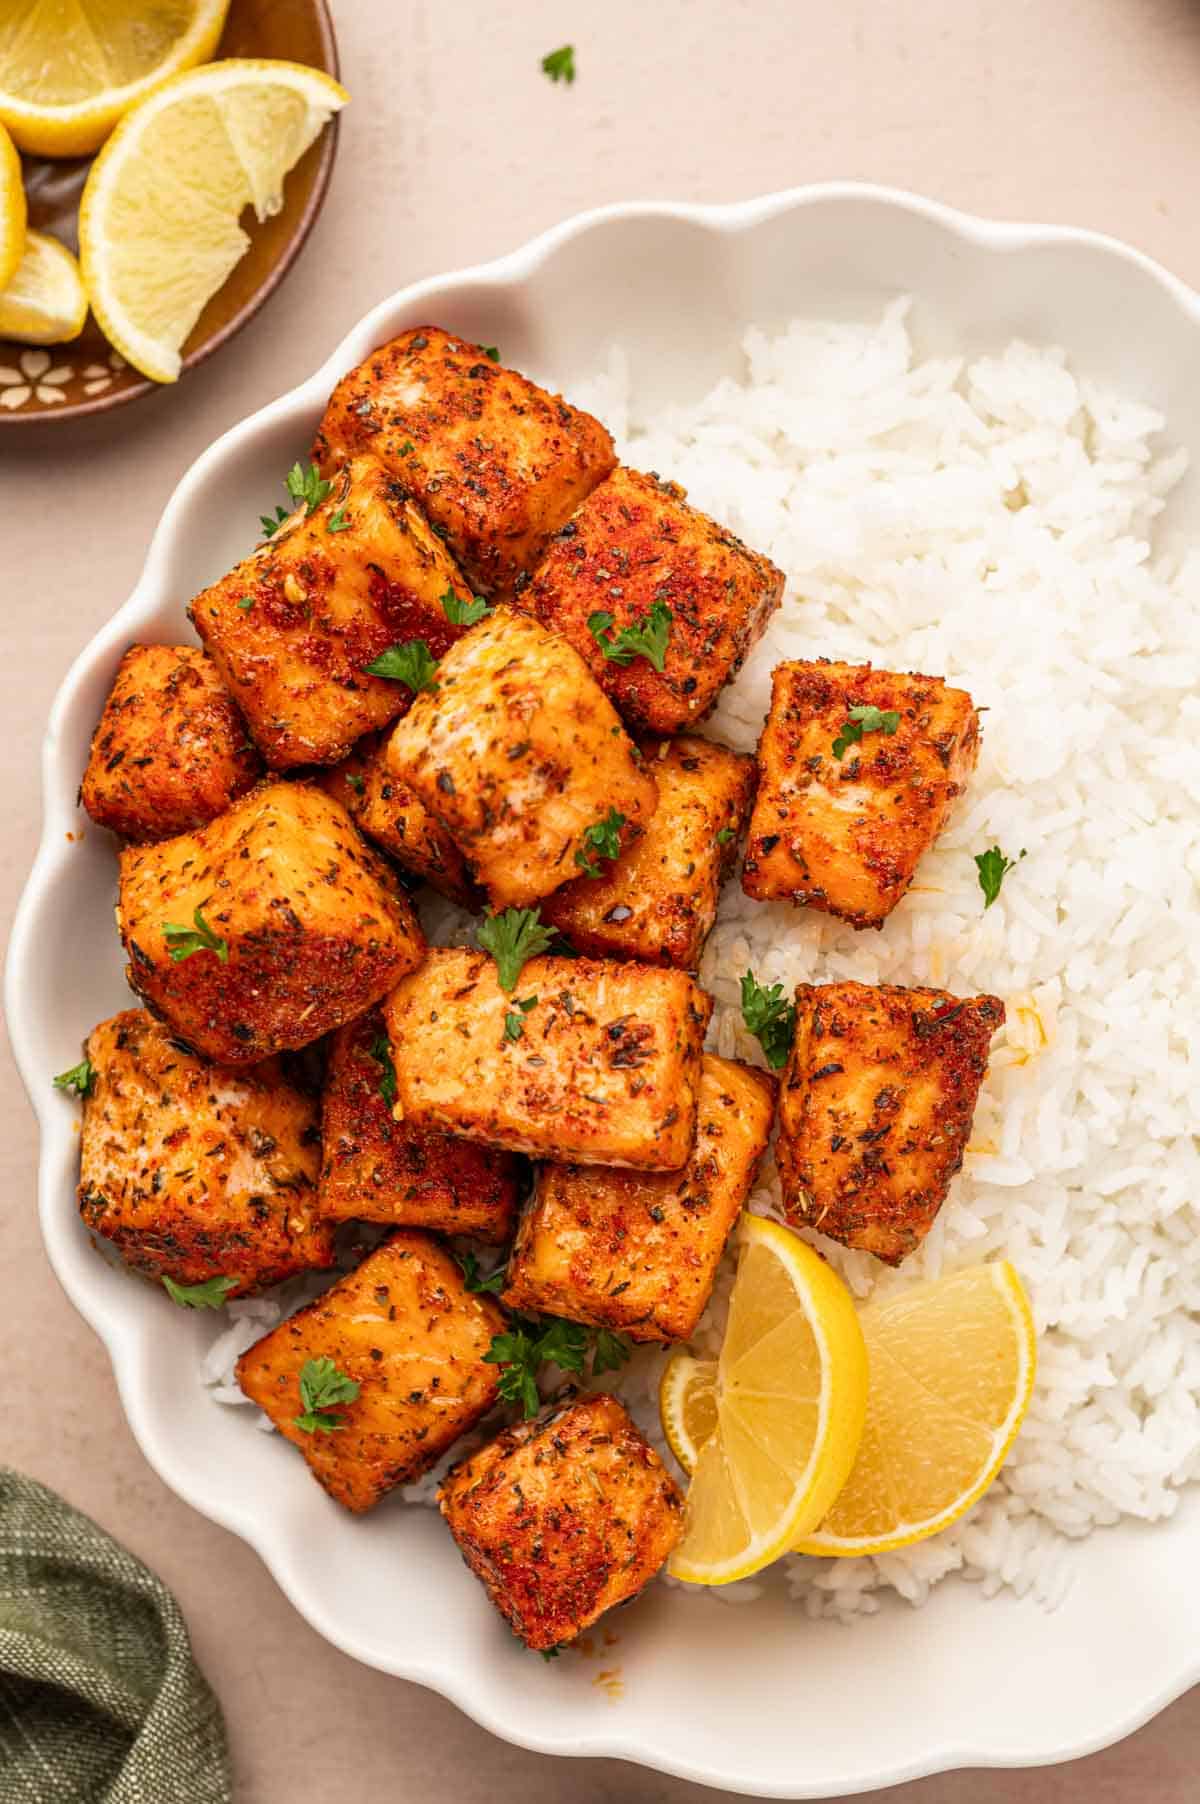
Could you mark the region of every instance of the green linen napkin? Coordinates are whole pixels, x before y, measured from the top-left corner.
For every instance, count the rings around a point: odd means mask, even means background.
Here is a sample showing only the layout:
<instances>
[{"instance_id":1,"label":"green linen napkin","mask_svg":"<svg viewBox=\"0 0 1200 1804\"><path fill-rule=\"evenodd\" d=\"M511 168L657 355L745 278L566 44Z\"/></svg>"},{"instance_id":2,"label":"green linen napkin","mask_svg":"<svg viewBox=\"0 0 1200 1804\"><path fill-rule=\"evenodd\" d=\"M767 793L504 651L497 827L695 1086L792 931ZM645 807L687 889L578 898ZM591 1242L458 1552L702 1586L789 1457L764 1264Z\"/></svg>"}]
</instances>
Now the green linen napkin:
<instances>
[{"instance_id":1,"label":"green linen napkin","mask_svg":"<svg viewBox=\"0 0 1200 1804\"><path fill-rule=\"evenodd\" d=\"M0 1466L0 1801L4 1804L192 1804L230 1804L231 1786L225 1731L218 1704L194 1660L179 1606L160 1580L94 1523L37 1482Z\"/></svg>"}]
</instances>

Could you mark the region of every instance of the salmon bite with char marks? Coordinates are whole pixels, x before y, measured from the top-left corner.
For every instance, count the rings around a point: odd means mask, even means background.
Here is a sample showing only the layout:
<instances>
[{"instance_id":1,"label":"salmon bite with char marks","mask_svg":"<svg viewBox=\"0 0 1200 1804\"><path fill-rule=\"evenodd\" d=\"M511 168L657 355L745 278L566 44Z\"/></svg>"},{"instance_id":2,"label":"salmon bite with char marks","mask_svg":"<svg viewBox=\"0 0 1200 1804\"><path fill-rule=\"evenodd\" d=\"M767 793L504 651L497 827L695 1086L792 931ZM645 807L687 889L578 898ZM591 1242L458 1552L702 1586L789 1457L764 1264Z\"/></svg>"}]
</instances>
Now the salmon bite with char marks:
<instances>
[{"instance_id":1,"label":"salmon bite with char marks","mask_svg":"<svg viewBox=\"0 0 1200 1804\"><path fill-rule=\"evenodd\" d=\"M627 964L540 955L525 962L513 993L501 989L495 962L484 952L433 949L422 968L397 985L385 1005L397 1082L397 1103L406 1122L528 1154L650 1170L678 1170L688 1159L694 1139L703 1039L712 1006L711 998L683 973Z\"/></svg>"},{"instance_id":2,"label":"salmon bite with char marks","mask_svg":"<svg viewBox=\"0 0 1200 1804\"><path fill-rule=\"evenodd\" d=\"M313 447L313 457L327 477L346 459L365 450L374 455L420 507L477 589L501 599L511 595L516 579L537 561L547 537L615 466L612 438L600 422L501 363L488 350L431 325L409 329L375 351L339 381L328 404Z\"/></svg>"},{"instance_id":3,"label":"salmon bite with char marks","mask_svg":"<svg viewBox=\"0 0 1200 1804\"><path fill-rule=\"evenodd\" d=\"M813 1228L846 1245L868 1251L897 1266L927 1235L960 1168L987 1062L991 1036L1006 1020L1003 1001L987 994L962 999L943 990L845 982L797 987L795 1035L783 1079L776 1154L785 1213L794 1225Z\"/></svg>"}]
</instances>

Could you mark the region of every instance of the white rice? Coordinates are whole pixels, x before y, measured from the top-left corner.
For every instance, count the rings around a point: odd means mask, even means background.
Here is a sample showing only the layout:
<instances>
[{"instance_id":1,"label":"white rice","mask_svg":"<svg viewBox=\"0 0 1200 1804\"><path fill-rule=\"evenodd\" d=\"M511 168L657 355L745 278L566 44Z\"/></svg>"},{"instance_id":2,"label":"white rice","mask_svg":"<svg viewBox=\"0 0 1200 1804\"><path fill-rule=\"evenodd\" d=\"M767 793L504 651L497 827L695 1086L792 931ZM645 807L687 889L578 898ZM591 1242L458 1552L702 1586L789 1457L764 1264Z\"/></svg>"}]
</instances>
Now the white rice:
<instances>
[{"instance_id":1,"label":"white rice","mask_svg":"<svg viewBox=\"0 0 1200 1804\"><path fill-rule=\"evenodd\" d=\"M1069 1580L1068 1540L1128 1516L1153 1522L1174 1512L1182 1485L1200 1476L1200 1229L1194 1124L1200 1112L1195 1029L1200 863L1200 555L1170 557L1154 548L1154 525L1186 459L1160 445L1161 415L1076 379L1061 351L1015 343L989 358L914 360L901 300L874 327L797 322L781 337L747 334L743 380L723 382L700 402L642 419L622 354L572 398L610 422L626 462L668 474L789 574L785 604L711 720L712 736L751 751L768 707L770 669L783 658L831 656L944 675L987 709L980 767L950 824L882 933L859 933L815 912L755 903L728 884L700 977L718 1001L709 1042L722 1054L760 1058L739 1019L738 976L751 967L762 982L855 978L999 993L1010 1015L995 1044L963 1172L926 1243L898 1272L814 1236L860 1298L986 1258L1011 1257L1029 1287L1040 1337L1040 1374L1027 1421L1000 1481L964 1522L930 1542L877 1560L783 1562L782 1579L807 1613L847 1618L876 1611L884 1588L918 1604L951 1572L1055 1604ZM616 1384L660 1446L653 1392L662 1355L642 1351ZM233 1354L266 1322L247 1302L210 1354L204 1376L227 1399ZM993 844L1028 854L985 914L972 855ZM699 1341L715 1346L730 1275L728 1263ZM777 1177L768 1164L752 1207L777 1207ZM765 1578L718 1593L730 1603L758 1596Z\"/></svg>"}]
</instances>

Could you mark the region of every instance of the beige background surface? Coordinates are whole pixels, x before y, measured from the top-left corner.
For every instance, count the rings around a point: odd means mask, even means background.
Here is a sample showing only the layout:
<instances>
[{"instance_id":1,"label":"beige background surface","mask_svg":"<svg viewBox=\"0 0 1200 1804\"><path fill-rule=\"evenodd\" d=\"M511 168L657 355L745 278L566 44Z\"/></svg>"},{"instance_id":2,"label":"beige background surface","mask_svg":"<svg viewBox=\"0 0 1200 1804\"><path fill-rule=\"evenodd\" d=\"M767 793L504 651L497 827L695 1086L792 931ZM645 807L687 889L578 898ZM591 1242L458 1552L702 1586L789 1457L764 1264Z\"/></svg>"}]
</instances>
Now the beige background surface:
<instances>
[{"instance_id":1,"label":"beige background surface","mask_svg":"<svg viewBox=\"0 0 1200 1804\"><path fill-rule=\"evenodd\" d=\"M0 909L6 924L35 845L39 821L38 754L44 718L66 664L133 586L149 534L179 474L220 431L306 374L371 303L413 279L501 252L572 211L612 199L732 199L813 179L860 176L914 188L991 216L1069 221L1122 235L1200 285L1200 239L1193 207L1200 156L1200 6L1185 0L721 0L609 0L603 5L425 0L335 0L346 81L353 95L329 201L302 259L278 296L240 339L181 386L81 429L0 431L0 595L7 638L0 679L8 777L0 820ZM125 1427L104 1352L61 1295L41 1250L34 1213L35 1131L18 1080L7 1064L0 1092L4 1226L0 1281L5 1370L0 1456L56 1486L148 1560L177 1592L228 1716L243 1804L366 1804L367 1799L614 1800L678 1804L713 1794L614 1763L556 1763L495 1742L440 1700L361 1668L319 1641L278 1593L252 1553L177 1501L150 1472ZM893 1794L911 1804L1182 1804L1198 1795L1200 1692L1120 1747L1073 1766L1039 1773L944 1776ZM573 89L552 88L537 72L540 54L568 39L578 46L579 79Z\"/></svg>"}]
</instances>

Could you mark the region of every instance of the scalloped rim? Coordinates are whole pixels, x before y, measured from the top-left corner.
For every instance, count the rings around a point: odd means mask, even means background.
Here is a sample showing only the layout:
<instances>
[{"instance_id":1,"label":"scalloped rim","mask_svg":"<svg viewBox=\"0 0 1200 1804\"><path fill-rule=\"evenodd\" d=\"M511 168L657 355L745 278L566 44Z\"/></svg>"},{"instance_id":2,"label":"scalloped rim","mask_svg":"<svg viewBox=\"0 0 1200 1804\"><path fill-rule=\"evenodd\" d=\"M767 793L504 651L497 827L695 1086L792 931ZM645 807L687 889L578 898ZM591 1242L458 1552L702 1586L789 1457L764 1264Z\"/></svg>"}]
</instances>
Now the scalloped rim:
<instances>
[{"instance_id":1,"label":"scalloped rim","mask_svg":"<svg viewBox=\"0 0 1200 1804\"><path fill-rule=\"evenodd\" d=\"M141 576L129 598L75 659L52 706L42 756L44 822L38 852L15 916L5 974L5 1006L16 1062L42 1132L39 1162L39 1208L47 1255L70 1300L107 1347L125 1414L141 1450L159 1477L197 1511L253 1546L289 1600L317 1632L354 1659L365 1657L306 1590L304 1571L245 1506L219 1491L202 1495L149 1424L139 1389L139 1370L145 1355L141 1334L108 1315L64 1254L67 1219L58 1207L54 1147L62 1132L33 1056L26 1020L35 1006L22 992L21 979L43 908L67 867L77 774L58 769L61 730L79 691L100 660L115 659L139 619L153 608L163 591L169 547L184 527L195 492L232 447L292 414L320 408L338 376L388 335L398 314L436 301L465 283L504 287L522 284L570 240L613 223L642 218L684 222L723 236L740 234L780 215L835 201L876 201L940 227L948 236L993 253L1010 254L1055 245L1089 248L1131 265L1173 302L1191 328L1200 328L1200 295L1146 255L1105 234L1068 227L988 221L905 191L870 183L836 182L801 187L731 204L618 203L577 214L501 258L412 284L374 307L307 380L228 430L195 461L171 495L151 542ZM439 1692L497 1737L545 1754L621 1758L695 1782L767 1797L827 1797L829 1781L774 1785L739 1774L731 1762L719 1768L667 1757L641 1733L550 1734L518 1724L467 1689L451 1658L433 1659L427 1646L419 1646L379 1669ZM1193 1657L1167 1682L1135 1694L1123 1714L1057 1745L1019 1749L997 1737L934 1738L918 1757L889 1762L873 1750L864 1750L862 1766L832 1790L847 1795L965 1766L1021 1767L1065 1762L1094 1752L1131 1734L1200 1679L1199 1643Z\"/></svg>"}]
</instances>

